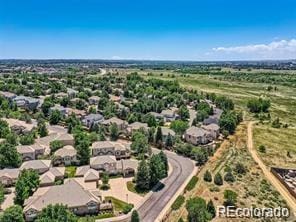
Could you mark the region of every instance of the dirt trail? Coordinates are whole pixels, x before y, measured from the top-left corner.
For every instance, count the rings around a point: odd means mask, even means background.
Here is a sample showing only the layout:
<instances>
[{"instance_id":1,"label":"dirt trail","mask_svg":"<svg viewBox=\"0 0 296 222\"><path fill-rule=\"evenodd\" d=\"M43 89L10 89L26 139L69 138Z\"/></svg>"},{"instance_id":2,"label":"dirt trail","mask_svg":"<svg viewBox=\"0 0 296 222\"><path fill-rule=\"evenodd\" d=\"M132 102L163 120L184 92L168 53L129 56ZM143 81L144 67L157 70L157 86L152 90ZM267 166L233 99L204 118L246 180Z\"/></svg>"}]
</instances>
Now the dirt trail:
<instances>
[{"instance_id":1,"label":"dirt trail","mask_svg":"<svg viewBox=\"0 0 296 222\"><path fill-rule=\"evenodd\" d=\"M271 172L269 168L263 162L259 157L255 148L254 149L253 140L253 135L252 130L254 122L249 122L248 125L247 131L248 137L248 141L247 143L249 152L254 160L258 165L261 169L266 178L276 189L286 201L291 210L291 211L295 216L296 214L296 200L274 175Z\"/></svg>"}]
</instances>

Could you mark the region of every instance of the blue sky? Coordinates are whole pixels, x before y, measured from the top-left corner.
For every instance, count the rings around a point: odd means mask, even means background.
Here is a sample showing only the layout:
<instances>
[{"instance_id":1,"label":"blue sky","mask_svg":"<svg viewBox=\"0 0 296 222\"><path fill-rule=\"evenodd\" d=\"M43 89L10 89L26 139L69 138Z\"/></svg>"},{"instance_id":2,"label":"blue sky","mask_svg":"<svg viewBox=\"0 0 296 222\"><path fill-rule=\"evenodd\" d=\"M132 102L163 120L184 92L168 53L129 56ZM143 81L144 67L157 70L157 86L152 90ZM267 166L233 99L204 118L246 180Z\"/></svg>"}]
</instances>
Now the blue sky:
<instances>
[{"instance_id":1,"label":"blue sky","mask_svg":"<svg viewBox=\"0 0 296 222\"><path fill-rule=\"evenodd\" d=\"M171 60L233 60L256 59L283 59L296 58L296 1L292 0L279 1L271 0L185 0L181 1L167 0L137 0L67 0L28 0L24 1L8 0L0 0L0 59L17 58L27 59L68 58L95 59L148 59Z\"/></svg>"}]
</instances>

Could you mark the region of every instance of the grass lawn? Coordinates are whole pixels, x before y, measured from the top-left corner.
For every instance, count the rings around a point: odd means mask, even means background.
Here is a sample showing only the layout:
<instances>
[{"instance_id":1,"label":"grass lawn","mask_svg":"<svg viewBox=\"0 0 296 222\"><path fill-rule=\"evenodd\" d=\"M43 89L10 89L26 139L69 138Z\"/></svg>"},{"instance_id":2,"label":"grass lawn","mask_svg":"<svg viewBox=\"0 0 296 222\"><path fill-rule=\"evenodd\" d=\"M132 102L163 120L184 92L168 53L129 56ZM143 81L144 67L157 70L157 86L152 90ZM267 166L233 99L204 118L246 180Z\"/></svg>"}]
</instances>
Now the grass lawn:
<instances>
[{"instance_id":1,"label":"grass lawn","mask_svg":"<svg viewBox=\"0 0 296 222\"><path fill-rule=\"evenodd\" d=\"M150 191L148 190L141 190L136 187L136 184L131 181L128 181L127 183L127 187L130 192L133 192L138 194L142 196L146 196L144 195L146 194Z\"/></svg>"},{"instance_id":2,"label":"grass lawn","mask_svg":"<svg viewBox=\"0 0 296 222\"><path fill-rule=\"evenodd\" d=\"M99 219L103 219L110 218L116 216L112 213L102 213L100 214L95 216L91 216L79 217L78 222L94 222Z\"/></svg>"},{"instance_id":3,"label":"grass lawn","mask_svg":"<svg viewBox=\"0 0 296 222\"><path fill-rule=\"evenodd\" d=\"M75 177L76 170L76 166L67 166L65 170L67 177L70 178Z\"/></svg>"},{"instance_id":4,"label":"grass lawn","mask_svg":"<svg viewBox=\"0 0 296 222\"><path fill-rule=\"evenodd\" d=\"M123 201L116 198L110 196L106 196L105 198L107 201L111 200L115 211L118 212L122 212L127 213L133 208L133 204L129 204Z\"/></svg>"}]
</instances>

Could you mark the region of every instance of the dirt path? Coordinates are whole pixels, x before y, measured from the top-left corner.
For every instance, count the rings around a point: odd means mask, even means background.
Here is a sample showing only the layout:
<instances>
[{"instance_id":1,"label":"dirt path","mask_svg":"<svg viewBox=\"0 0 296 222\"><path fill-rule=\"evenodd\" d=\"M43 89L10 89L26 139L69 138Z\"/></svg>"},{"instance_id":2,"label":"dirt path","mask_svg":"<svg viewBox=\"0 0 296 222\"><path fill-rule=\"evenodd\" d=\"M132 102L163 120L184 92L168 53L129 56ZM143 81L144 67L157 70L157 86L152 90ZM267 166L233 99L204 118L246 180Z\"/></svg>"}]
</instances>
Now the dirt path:
<instances>
[{"instance_id":1,"label":"dirt path","mask_svg":"<svg viewBox=\"0 0 296 222\"><path fill-rule=\"evenodd\" d=\"M248 149L252 157L261 169L266 178L276 189L286 201L291 210L291 213L295 213L293 214L296 215L296 201L293 197L289 192L274 175L270 172L269 167L267 167L259 157L255 148L254 149L253 140L253 135L252 130L254 122L249 122L248 125L247 131L248 137L247 146L248 144Z\"/></svg>"}]
</instances>

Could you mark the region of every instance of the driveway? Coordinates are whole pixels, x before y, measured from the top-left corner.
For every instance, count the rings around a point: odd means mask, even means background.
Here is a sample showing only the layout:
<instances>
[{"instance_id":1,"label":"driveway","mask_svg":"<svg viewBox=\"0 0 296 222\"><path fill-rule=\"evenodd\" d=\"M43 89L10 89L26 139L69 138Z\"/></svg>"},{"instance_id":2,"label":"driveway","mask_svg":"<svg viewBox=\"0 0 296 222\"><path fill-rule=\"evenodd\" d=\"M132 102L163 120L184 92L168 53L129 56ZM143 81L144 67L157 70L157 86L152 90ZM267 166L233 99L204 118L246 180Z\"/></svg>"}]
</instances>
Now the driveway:
<instances>
[{"instance_id":1,"label":"driveway","mask_svg":"<svg viewBox=\"0 0 296 222\"><path fill-rule=\"evenodd\" d=\"M126 185L128 181L132 181L132 178L115 178L109 180L109 184L111 188L109 190L105 191L102 190L100 191L104 197L107 196L111 196L126 202L134 204L135 207L137 207L140 203L142 201L143 197L135 193L131 192L127 189L127 185Z\"/></svg>"}]
</instances>

